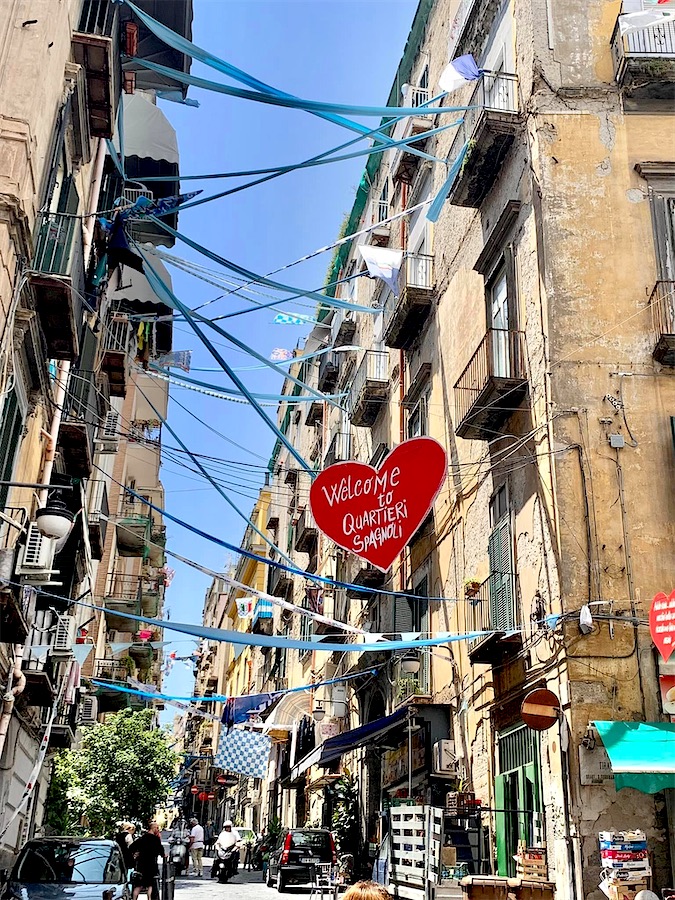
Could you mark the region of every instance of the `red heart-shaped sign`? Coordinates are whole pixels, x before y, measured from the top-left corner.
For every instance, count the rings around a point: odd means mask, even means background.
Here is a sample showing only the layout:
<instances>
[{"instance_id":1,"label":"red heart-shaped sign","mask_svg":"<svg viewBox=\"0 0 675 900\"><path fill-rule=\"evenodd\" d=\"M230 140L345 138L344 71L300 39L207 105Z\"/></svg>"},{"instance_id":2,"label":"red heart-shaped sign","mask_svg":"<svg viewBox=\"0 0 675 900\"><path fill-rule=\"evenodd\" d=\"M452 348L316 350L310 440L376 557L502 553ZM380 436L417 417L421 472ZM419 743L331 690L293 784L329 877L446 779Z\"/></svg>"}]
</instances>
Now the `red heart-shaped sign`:
<instances>
[{"instance_id":1,"label":"red heart-shaped sign","mask_svg":"<svg viewBox=\"0 0 675 900\"><path fill-rule=\"evenodd\" d=\"M650 609L649 622L652 639L664 661L667 662L675 649L675 590L668 595L661 591L654 596Z\"/></svg>"},{"instance_id":2,"label":"red heart-shaped sign","mask_svg":"<svg viewBox=\"0 0 675 900\"><path fill-rule=\"evenodd\" d=\"M429 513L446 477L447 461L445 450L436 440L427 437L409 439L395 448L377 469L369 465L354 461L337 463L320 472L310 489L310 506L319 529L335 543L386 572Z\"/></svg>"}]
</instances>

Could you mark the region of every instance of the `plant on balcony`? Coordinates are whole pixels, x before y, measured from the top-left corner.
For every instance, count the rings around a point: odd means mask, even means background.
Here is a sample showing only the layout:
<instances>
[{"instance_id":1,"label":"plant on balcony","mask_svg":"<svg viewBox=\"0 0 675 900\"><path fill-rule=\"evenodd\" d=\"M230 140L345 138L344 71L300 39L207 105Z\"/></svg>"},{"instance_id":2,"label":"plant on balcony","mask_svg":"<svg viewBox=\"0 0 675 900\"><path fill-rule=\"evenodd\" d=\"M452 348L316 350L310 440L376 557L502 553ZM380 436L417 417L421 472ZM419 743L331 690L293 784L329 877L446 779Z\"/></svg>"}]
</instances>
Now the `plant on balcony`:
<instances>
[{"instance_id":1,"label":"plant on balcony","mask_svg":"<svg viewBox=\"0 0 675 900\"><path fill-rule=\"evenodd\" d=\"M136 665L134 661L131 656L128 655L123 657L119 661L120 665L124 666L128 674L128 675L135 676L136 672Z\"/></svg>"},{"instance_id":2,"label":"plant on balcony","mask_svg":"<svg viewBox=\"0 0 675 900\"><path fill-rule=\"evenodd\" d=\"M465 580L464 585L464 592L466 597L470 598L475 596L478 592L481 586L481 582L472 578Z\"/></svg>"},{"instance_id":3,"label":"plant on balcony","mask_svg":"<svg viewBox=\"0 0 675 900\"><path fill-rule=\"evenodd\" d=\"M396 699L398 703L404 700L408 697L416 695L420 692L420 682L418 677L414 676L405 676L397 679L395 686L396 690Z\"/></svg>"}]
</instances>

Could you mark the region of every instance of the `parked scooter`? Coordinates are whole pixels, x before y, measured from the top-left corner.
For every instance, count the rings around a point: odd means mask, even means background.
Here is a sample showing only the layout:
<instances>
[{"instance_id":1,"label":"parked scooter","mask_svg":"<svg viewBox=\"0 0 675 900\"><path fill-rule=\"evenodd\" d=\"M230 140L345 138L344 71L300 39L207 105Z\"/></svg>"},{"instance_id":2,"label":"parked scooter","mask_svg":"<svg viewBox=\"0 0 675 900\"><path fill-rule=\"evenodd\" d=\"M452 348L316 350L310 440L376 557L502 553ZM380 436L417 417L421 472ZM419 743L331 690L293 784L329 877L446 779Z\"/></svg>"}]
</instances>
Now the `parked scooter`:
<instances>
[{"instance_id":1,"label":"parked scooter","mask_svg":"<svg viewBox=\"0 0 675 900\"><path fill-rule=\"evenodd\" d=\"M190 840L189 831L178 827L173 832L169 838L169 854L170 860L174 867L176 875L182 875L187 871L189 864L189 848Z\"/></svg>"},{"instance_id":2,"label":"parked scooter","mask_svg":"<svg viewBox=\"0 0 675 900\"><path fill-rule=\"evenodd\" d=\"M254 870L259 871L263 869L263 840L262 835L258 835L253 845L251 860L252 866Z\"/></svg>"},{"instance_id":3,"label":"parked scooter","mask_svg":"<svg viewBox=\"0 0 675 900\"><path fill-rule=\"evenodd\" d=\"M216 878L220 884L225 883L238 872L240 854L238 847L234 846L226 850L216 847L216 856L213 862L211 872L212 878Z\"/></svg>"}]
</instances>

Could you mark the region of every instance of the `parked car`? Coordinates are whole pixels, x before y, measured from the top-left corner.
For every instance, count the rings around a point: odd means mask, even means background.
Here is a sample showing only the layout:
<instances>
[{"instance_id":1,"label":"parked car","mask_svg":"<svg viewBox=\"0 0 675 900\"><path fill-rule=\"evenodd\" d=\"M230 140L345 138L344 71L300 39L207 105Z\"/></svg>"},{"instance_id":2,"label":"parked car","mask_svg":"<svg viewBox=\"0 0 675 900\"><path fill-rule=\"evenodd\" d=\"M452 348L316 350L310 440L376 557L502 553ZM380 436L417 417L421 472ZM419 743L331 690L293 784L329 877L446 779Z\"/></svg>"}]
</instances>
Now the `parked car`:
<instances>
[{"instance_id":1,"label":"parked car","mask_svg":"<svg viewBox=\"0 0 675 900\"><path fill-rule=\"evenodd\" d=\"M329 830L319 829L288 829L282 831L276 844L271 850L267 875L267 886L275 886L282 893L290 884L303 885L311 884L314 877L321 874L327 877L337 862L336 848L333 836Z\"/></svg>"},{"instance_id":2,"label":"parked car","mask_svg":"<svg viewBox=\"0 0 675 900\"><path fill-rule=\"evenodd\" d=\"M5 874L2 895L7 900L84 900L99 900L102 896L109 900L128 900L131 896L126 869L118 843L110 840L69 837L56 837L31 840L25 845L9 875Z\"/></svg>"}]
</instances>

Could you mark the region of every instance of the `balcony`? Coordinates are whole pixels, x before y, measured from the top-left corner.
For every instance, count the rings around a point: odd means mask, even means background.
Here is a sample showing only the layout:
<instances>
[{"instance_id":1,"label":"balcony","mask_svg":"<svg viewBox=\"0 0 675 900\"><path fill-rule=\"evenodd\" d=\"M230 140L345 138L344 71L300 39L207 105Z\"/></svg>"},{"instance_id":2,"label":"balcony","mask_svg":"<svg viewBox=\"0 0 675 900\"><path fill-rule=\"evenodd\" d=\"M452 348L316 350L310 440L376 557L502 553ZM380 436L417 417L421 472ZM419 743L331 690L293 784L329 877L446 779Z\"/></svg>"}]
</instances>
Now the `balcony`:
<instances>
[{"instance_id":1,"label":"balcony","mask_svg":"<svg viewBox=\"0 0 675 900\"><path fill-rule=\"evenodd\" d=\"M340 364L340 359L339 354L333 352L323 353L320 359L318 382L318 390L323 393L331 393L335 389L337 382Z\"/></svg>"},{"instance_id":2,"label":"balcony","mask_svg":"<svg viewBox=\"0 0 675 900\"><path fill-rule=\"evenodd\" d=\"M38 707L52 707L55 695L54 685L55 681L51 658L41 659L24 657L23 666L23 673L26 679L26 685L22 695L29 706Z\"/></svg>"},{"instance_id":3,"label":"balcony","mask_svg":"<svg viewBox=\"0 0 675 900\"><path fill-rule=\"evenodd\" d=\"M91 480L88 485L89 497L88 525L89 529L89 539L91 548L92 558L98 560L102 559L107 530L109 511L108 499L106 482L101 480Z\"/></svg>"},{"instance_id":4,"label":"balcony","mask_svg":"<svg viewBox=\"0 0 675 900\"><path fill-rule=\"evenodd\" d=\"M388 246L391 230L391 223L387 221L390 215L390 206L388 200L380 198L372 201L368 218L368 222L370 227L367 237L368 242L376 246Z\"/></svg>"},{"instance_id":5,"label":"balcony","mask_svg":"<svg viewBox=\"0 0 675 900\"><path fill-rule=\"evenodd\" d=\"M300 515L295 535L295 550L299 552L308 553L313 556L316 551L316 546L319 532L310 507L309 502L307 502Z\"/></svg>"},{"instance_id":6,"label":"balcony","mask_svg":"<svg viewBox=\"0 0 675 900\"><path fill-rule=\"evenodd\" d=\"M118 554L123 557L136 557L147 558L151 536L152 520L147 505L137 501L123 504L121 515L116 524L117 546Z\"/></svg>"},{"instance_id":7,"label":"balcony","mask_svg":"<svg viewBox=\"0 0 675 900\"><path fill-rule=\"evenodd\" d=\"M101 362L101 369L107 375L111 396L118 397L125 397L131 370L131 362L135 355L135 339L131 322L128 314L117 312L110 312L107 317L104 332Z\"/></svg>"},{"instance_id":8,"label":"balcony","mask_svg":"<svg viewBox=\"0 0 675 900\"><path fill-rule=\"evenodd\" d=\"M162 525L153 524L151 528L151 539L149 547L149 554L148 556L149 562L152 566L161 567L165 565L166 561L165 551L166 541L166 527Z\"/></svg>"},{"instance_id":9,"label":"balcony","mask_svg":"<svg viewBox=\"0 0 675 900\"><path fill-rule=\"evenodd\" d=\"M356 426L369 427L373 425L388 395L389 387L389 359L387 351L366 351L353 379L347 402L348 412L352 424Z\"/></svg>"},{"instance_id":10,"label":"balcony","mask_svg":"<svg viewBox=\"0 0 675 900\"><path fill-rule=\"evenodd\" d=\"M134 621L118 613L125 613L133 615L141 615L141 579L137 576L114 573L111 577L104 598L104 604L106 608L106 619L108 631L130 632L137 627Z\"/></svg>"},{"instance_id":11,"label":"balcony","mask_svg":"<svg viewBox=\"0 0 675 900\"><path fill-rule=\"evenodd\" d=\"M527 380L525 370L525 344L523 332L497 329L489 329L455 385L455 430L459 437L480 440L489 440L497 435L502 424L520 404L527 392Z\"/></svg>"},{"instance_id":12,"label":"balcony","mask_svg":"<svg viewBox=\"0 0 675 900\"><path fill-rule=\"evenodd\" d=\"M46 342L48 357L56 359L75 360L79 351L79 333L82 322L82 310L81 297L84 292L84 275L81 224L79 218L51 213L43 213L38 216L35 238L35 248L30 273L30 282L34 292L36 307Z\"/></svg>"},{"instance_id":13,"label":"balcony","mask_svg":"<svg viewBox=\"0 0 675 900\"><path fill-rule=\"evenodd\" d=\"M644 111L656 102L661 108L667 103L669 111L675 99L675 24L672 20L656 27L647 28L627 34L621 35L617 19L611 42L611 48L617 84L622 88L624 107L630 111Z\"/></svg>"},{"instance_id":14,"label":"balcony","mask_svg":"<svg viewBox=\"0 0 675 900\"><path fill-rule=\"evenodd\" d=\"M650 297L650 304L652 312L652 320L656 343L653 352L653 358L666 367L675 367L675 281L658 281L655 286Z\"/></svg>"},{"instance_id":15,"label":"balcony","mask_svg":"<svg viewBox=\"0 0 675 900\"><path fill-rule=\"evenodd\" d=\"M252 632L258 634L273 635L273 605L271 601L263 599L258 599L255 604L253 612L251 627Z\"/></svg>"},{"instance_id":16,"label":"balcony","mask_svg":"<svg viewBox=\"0 0 675 900\"><path fill-rule=\"evenodd\" d=\"M108 659L98 659L94 661L93 677L98 680L126 685L130 671L126 664L118 660ZM96 696L98 700L98 713L106 713L117 712L128 706L131 695L126 694L111 687L107 687L103 685L96 685Z\"/></svg>"},{"instance_id":17,"label":"balcony","mask_svg":"<svg viewBox=\"0 0 675 900\"><path fill-rule=\"evenodd\" d=\"M24 644L31 628L35 613L35 608L31 601L31 594L16 586L7 585L0 587L0 643L11 644ZM0 549L0 568L6 572L14 572L16 547L12 545L19 533L12 527L4 525L5 532ZM3 511L6 516L24 526L27 517L25 510L5 506Z\"/></svg>"},{"instance_id":18,"label":"balcony","mask_svg":"<svg viewBox=\"0 0 675 900\"><path fill-rule=\"evenodd\" d=\"M419 654L420 664L419 672L415 674L403 673L399 659L395 661L394 676L394 703L396 707L408 703L412 700L431 699L432 693L431 664L431 655L430 648L421 649Z\"/></svg>"},{"instance_id":19,"label":"balcony","mask_svg":"<svg viewBox=\"0 0 675 900\"><path fill-rule=\"evenodd\" d=\"M353 312L345 309L335 309L334 318L331 324L333 339L333 346L337 348L352 344L356 330L356 321Z\"/></svg>"},{"instance_id":20,"label":"balcony","mask_svg":"<svg viewBox=\"0 0 675 900\"><path fill-rule=\"evenodd\" d=\"M71 476L81 478L88 478L92 471L94 440L94 436L98 422L98 396L94 372L81 369L73 369L70 373L58 437L58 444L62 452L67 473Z\"/></svg>"},{"instance_id":21,"label":"balcony","mask_svg":"<svg viewBox=\"0 0 675 900\"><path fill-rule=\"evenodd\" d=\"M469 622L469 632L490 632L467 643L470 663L493 665L502 663L509 655L518 652L522 647L522 635L513 576L508 576L511 581L511 602L501 602L499 582L503 581L503 575L490 575L466 600Z\"/></svg>"},{"instance_id":22,"label":"balcony","mask_svg":"<svg viewBox=\"0 0 675 900\"><path fill-rule=\"evenodd\" d=\"M121 82L119 35L119 5L111 0L85 0L77 29L72 36L73 59L84 68L87 85L87 103L90 133L93 137L112 138L114 129Z\"/></svg>"},{"instance_id":23,"label":"balcony","mask_svg":"<svg viewBox=\"0 0 675 900\"><path fill-rule=\"evenodd\" d=\"M308 404L307 405L308 407L305 419L305 425L310 426L323 422L324 405L323 401L315 400Z\"/></svg>"},{"instance_id":24,"label":"balcony","mask_svg":"<svg viewBox=\"0 0 675 900\"><path fill-rule=\"evenodd\" d=\"M408 349L415 341L430 311L435 294L433 256L424 254L414 254L405 256L399 278L398 298L389 290L383 311L383 338L386 346L397 349Z\"/></svg>"},{"instance_id":25,"label":"balcony","mask_svg":"<svg viewBox=\"0 0 675 900\"><path fill-rule=\"evenodd\" d=\"M361 586L369 588L379 588L383 586L385 579L385 575L382 571L367 563L360 563L359 567L352 577L351 583L356 586ZM369 594L365 594L353 588L346 588L349 597L369 597Z\"/></svg>"},{"instance_id":26,"label":"balcony","mask_svg":"<svg viewBox=\"0 0 675 900\"><path fill-rule=\"evenodd\" d=\"M270 566L268 578L268 592L273 596L280 597L284 597L292 585L292 578L290 573L280 568Z\"/></svg>"},{"instance_id":27,"label":"balcony","mask_svg":"<svg viewBox=\"0 0 675 900\"><path fill-rule=\"evenodd\" d=\"M394 140L398 140L420 134L420 140L413 143L414 149L423 149L426 140L425 133L433 128L434 114L420 112L419 116L407 116L395 125L393 136ZM410 152L407 144L395 150L391 165L391 172L393 180L411 184L420 162L420 157ZM432 99L427 88L414 87L409 85L404 93L401 105L405 107L421 107Z\"/></svg>"},{"instance_id":28,"label":"balcony","mask_svg":"<svg viewBox=\"0 0 675 900\"><path fill-rule=\"evenodd\" d=\"M333 435L331 442L324 458L324 469L337 462L350 460L351 456L351 433L338 432Z\"/></svg>"},{"instance_id":29,"label":"balcony","mask_svg":"<svg viewBox=\"0 0 675 900\"><path fill-rule=\"evenodd\" d=\"M160 607L164 594L164 584L157 578L152 578L144 576L140 579L141 583L141 594L140 601L143 614L153 618L158 615Z\"/></svg>"},{"instance_id":30,"label":"balcony","mask_svg":"<svg viewBox=\"0 0 675 900\"><path fill-rule=\"evenodd\" d=\"M70 704L62 703L58 706L56 716L53 721L48 745L50 749L69 749L74 742L78 723L78 713L79 709L78 704ZM44 721L44 725L48 721L51 714L51 710L45 710Z\"/></svg>"},{"instance_id":31,"label":"balcony","mask_svg":"<svg viewBox=\"0 0 675 900\"><path fill-rule=\"evenodd\" d=\"M451 147L447 162L449 167L453 166L464 147L468 143L466 154L448 195L449 202L453 205L478 208L495 182L502 164L521 125L518 96L518 80L516 75L501 73L485 73L477 85L468 103L463 122L458 128Z\"/></svg>"}]
</instances>

